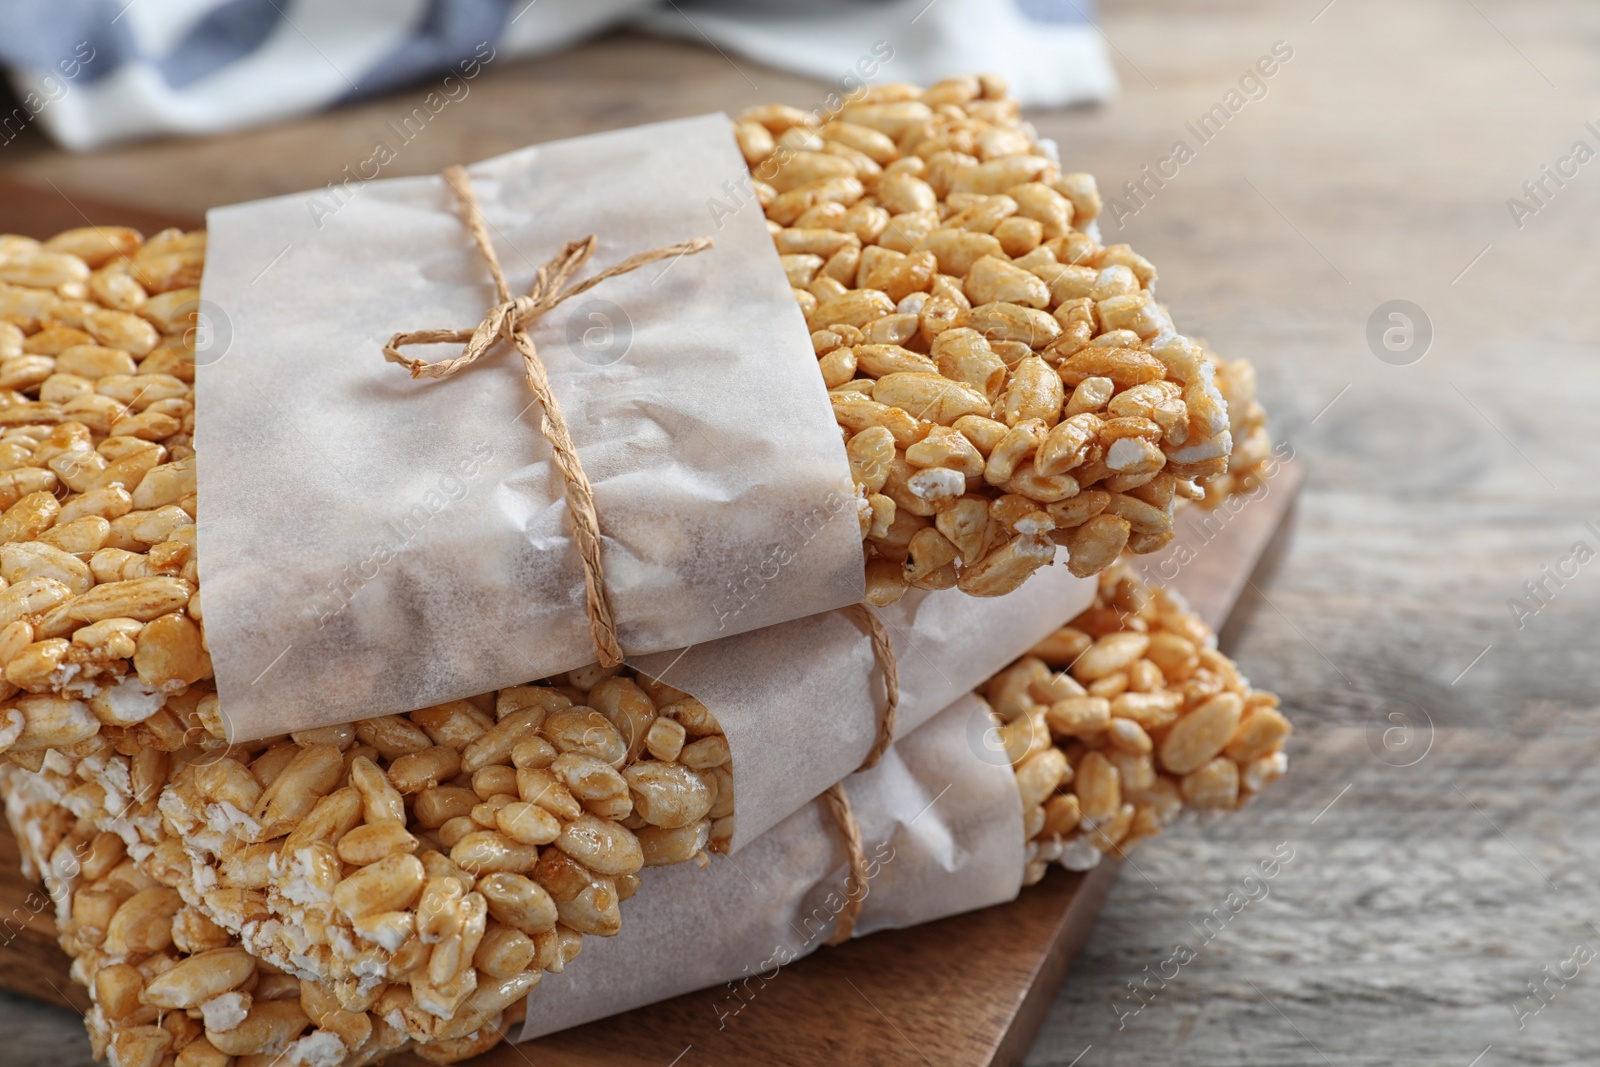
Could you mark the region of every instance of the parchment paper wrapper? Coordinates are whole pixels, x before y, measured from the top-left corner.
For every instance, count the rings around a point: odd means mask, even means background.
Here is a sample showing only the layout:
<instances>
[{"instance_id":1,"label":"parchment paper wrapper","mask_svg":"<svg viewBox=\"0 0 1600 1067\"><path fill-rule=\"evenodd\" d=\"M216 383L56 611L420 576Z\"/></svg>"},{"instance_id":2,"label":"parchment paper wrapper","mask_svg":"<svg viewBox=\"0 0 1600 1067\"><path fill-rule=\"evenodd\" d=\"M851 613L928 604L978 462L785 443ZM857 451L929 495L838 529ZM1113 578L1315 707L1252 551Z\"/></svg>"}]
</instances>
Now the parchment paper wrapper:
<instances>
[{"instance_id":1,"label":"parchment paper wrapper","mask_svg":"<svg viewBox=\"0 0 1600 1067\"><path fill-rule=\"evenodd\" d=\"M416 381L382 359L382 346L399 329L475 327L497 296L441 177L374 181L213 210L203 291L210 330L198 353L199 545L208 634L222 704L239 740L418 708L582 666L595 660L562 487L516 354L509 345L448 381ZM806 331L758 207L715 218L707 208L748 172L724 115L712 115L531 147L469 168L511 289L526 293L537 268L569 241L596 233L600 247L580 278L638 252L709 234L714 250L646 266L557 307L531 329L595 494L606 579L623 647L632 654L671 649L811 615L862 599L862 557L847 460ZM412 351L433 360L457 354L442 347Z\"/></svg>"},{"instance_id":2,"label":"parchment paper wrapper","mask_svg":"<svg viewBox=\"0 0 1600 1067\"><path fill-rule=\"evenodd\" d=\"M519 1040L527 1040L690 991L756 975L780 981L775 969L820 947L832 932L845 892L849 864L838 824L821 800L795 812L735 857L718 858L703 872L690 864L644 870L639 892L624 905L626 920L617 937L585 939L582 955L561 975L547 975L529 997L527 1018ZM856 936L920 923L1010 900L1021 890L1025 851L1021 804L1011 766L971 745L968 731L975 718L991 718L980 702L967 695L895 744L876 768L848 778L844 784L862 834L869 875L868 890L856 929ZM729 1012L742 1003L729 994Z\"/></svg>"},{"instance_id":3,"label":"parchment paper wrapper","mask_svg":"<svg viewBox=\"0 0 1600 1067\"><path fill-rule=\"evenodd\" d=\"M716 715L730 744L738 801L732 852L753 841L862 764L876 737L883 696L882 675L866 634L847 612L831 612L680 651L629 659L634 666L696 696ZM974 690L1033 645L1091 604L1097 580L1075 578L1060 561L1035 573L1020 589L1000 598L975 598L955 589L932 592L912 590L899 603L877 610L893 638L901 690L896 733L903 738L959 697Z\"/></svg>"}]
</instances>

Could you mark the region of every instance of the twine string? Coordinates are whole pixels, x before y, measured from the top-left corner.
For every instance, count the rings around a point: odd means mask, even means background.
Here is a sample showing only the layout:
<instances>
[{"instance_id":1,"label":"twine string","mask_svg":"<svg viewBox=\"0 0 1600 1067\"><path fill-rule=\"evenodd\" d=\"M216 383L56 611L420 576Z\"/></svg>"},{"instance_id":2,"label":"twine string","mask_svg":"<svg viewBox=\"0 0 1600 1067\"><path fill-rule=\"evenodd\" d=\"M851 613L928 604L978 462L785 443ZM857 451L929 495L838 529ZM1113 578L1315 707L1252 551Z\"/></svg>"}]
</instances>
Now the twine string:
<instances>
[{"instance_id":1,"label":"twine string","mask_svg":"<svg viewBox=\"0 0 1600 1067\"><path fill-rule=\"evenodd\" d=\"M834 932L824 944L835 946L851 939L868 891L867 865L861 834L842 783L829 787L823 796L844 837L848 863L850 869L846 884L845 903L838 915Z\"/></svg>"},{"instance_id":2,"label":"twine string","mask_svg":"<svg viewBox=\"0 0 1600 1067\"><path fill-rule=\"evenodd\" d=\"M865 602L845 609L867 630L875 658L883 675L885 687L885 700L878 718L878 727L874 744L857 771L863 771L875 766L893 741L896 725L897 708L900 696L897 663L891 638L886 626Z\"/></svg>"},{"instance_id":3,"label":"twine string","mask_svg":"<svg viewBox=\"0 0 1600 1067\"><path fill-rule=\"evenodd\" d=\"M867 863L860 830L842 783L836 783L822 795L844 839L849 869L846 885L845 903L838 916L834 932L825 943L831 947L851 939L868 891ZM866 629L885 684L885 700L877 721L877 734L873 745L857 772L875 767L894 740L897 710L900 694L897 663L891 638L886 626L865 602L844 609Z\"/></svg>"}]
</instances>

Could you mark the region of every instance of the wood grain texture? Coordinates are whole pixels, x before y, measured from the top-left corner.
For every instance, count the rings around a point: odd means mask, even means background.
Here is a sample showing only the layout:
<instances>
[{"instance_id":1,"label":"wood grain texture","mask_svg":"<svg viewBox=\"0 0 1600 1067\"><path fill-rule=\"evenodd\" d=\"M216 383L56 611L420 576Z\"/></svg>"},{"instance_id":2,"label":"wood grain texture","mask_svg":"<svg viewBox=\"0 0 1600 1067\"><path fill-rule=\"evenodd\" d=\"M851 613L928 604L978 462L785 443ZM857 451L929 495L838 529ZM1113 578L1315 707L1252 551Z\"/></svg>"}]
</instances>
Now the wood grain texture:
<instances>
[{"instance_id":1,"label":"wood grain texture","mask_svg":"<svg viewBox=\"0 0 1600 1067\"><path fill-rule=\"evenodd\" d=\"M1254 681L1279 692L1297 725L1289 774L1267 803L1203 830L1167 834L1136 855L1096 925L1029 1056L1030 1066L1261 1065L1585 1064L1600 1061L1594 970L1586 969L1520 1030L1513 1007L1581 941L1597 949L1594 734L1600 719L1593 655L1600 616L1600 572L1589 566L1519 631L1506 602L1566 555L1600 510L1593 413L1600 396L1594 243L1600 187L1592 173L1567 184L1518 230L1506 202L1570 147L1600 110L1600 78L1579 47L1597 28L1592 6L1317 1L1302 5L1107 3L1105 30L1122 55L1123 100L1096 112L1039 121L1115 193L1168 152L1276 40L1291 44L1295 56L1156 194L1107 237L1129 240L1162 268L1161 291L1180 324L1257 364L1276 439L1290 441L1310 472L1287 549L1247 592L1228 632L1231 651ZM1124 1027L1129 984L1160 968L1260 859L1286 840L1297 858ZM1432 349L1407 367L1380 362L1365 337L1375 308L1393 298L1419 303L1433 323Z\"/></svg>"},{"instance_id":2,"label":"wood grain texture","mask_svg":"<svg viewBox=\"0 0 1600 1067\"><path fill-rule=\"evenodd\" d=\"M0 988L28 995L38 1000L80 1012L89 1006L88 994L67 977L67 959L56 944L55 905L42 888L21 876L17 843L0 817L0 895Z\"/></svg>"},{"instance_id":3,"label":"wood grain texture","mask_svg":"<svg viewBox=\"0 0 1600 1067\"><path fill-rule=\"evenodd\" d=\"M1600 569L1589 563L1519 630L1506 602L1564 558L1600 514L1595 412L1600 406L1600 267L1594 256L1600 175L1591 162L1517 226L1506 203L1600 124L1599 11L1580 0L1267 3L1263 0L1108 0L1099 7L1124 88L1104 107L1031 116L1073 165L1092 171L1136 212L1105 236L1130 241L1161 268L1160 292L1179 322L1223 353L1255 361L1277 439L1291 442L1310 472L1290 541L1234 613L1229 648L1256 682L1279 692L1298 725L1291 772L1267 802L1211 828L1170 833L1142 849L1112 895L1028 1059L1036 1067L1131 1065L1469 1064L1492 1045L1477 1065L1600 1063L1600 1018L1592 1009L1597 972L1587 968L1519 1031L1511 1002L1582 939L1600 949L1593 887L1600 880L1594 740L1600 718L1593 656L1600 627ZM707 50L620 37L547 59L489 69L463 103L404 150L392 173L423 173L546 138L770 100L817 101L824 87ZM386 120L416 104L420 89L306 120L210 141L147 144L70 157L36 140L0 150L0 167L67 190L172 211L321 186L366 153ZM1119 1030L1111 996L1152 966L1273 846L1289 839L1300 849L1265 899L1242 912L1146 1009ZM1422 305L1434 328L1430 351L1409 367L1381 363L1365 339L1370 316L1392 298ZM1280 40L1295 52L1204 146L1189 131ZM1196 154L1139 206L1120 191L1183 137ZM1431 735L1435 745L1409 768L1404 740ZM1410 713L1416 733L1393 732L1393 713Z\"/></svg>"}]
</instances>

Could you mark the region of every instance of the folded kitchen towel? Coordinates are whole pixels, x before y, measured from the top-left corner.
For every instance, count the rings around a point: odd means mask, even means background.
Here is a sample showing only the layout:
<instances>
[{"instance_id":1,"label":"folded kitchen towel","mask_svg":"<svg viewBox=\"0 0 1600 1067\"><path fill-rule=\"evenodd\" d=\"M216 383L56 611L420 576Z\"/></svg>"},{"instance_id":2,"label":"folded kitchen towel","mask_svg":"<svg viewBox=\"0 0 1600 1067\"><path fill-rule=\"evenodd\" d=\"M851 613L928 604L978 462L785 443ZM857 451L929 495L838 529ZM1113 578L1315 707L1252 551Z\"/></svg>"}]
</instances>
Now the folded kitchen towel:
<instances>
[{"instance_id":1,"label":"folded kitchen towel","mask_svg":"<svg viewBox=\"0 0 1600 1067\"><path fill-rule=\"evenodd\" d=\"M1090 0L818 0L812 3L751 0L453 0L0 0L0 59L19 98L9 112L0 113L0 146L34 122L69 149L89 149L116 141L157 135L213 133L283 119L437 77L437 109L464 98L484 68L513 57L553 51L618 24L697 41L756 61L820 78L846 91L860 84L887 81L930 83L946 76L980 70L1004 74L1024 105L1056 106L1105 99L1116 84L1102 39L1092 23Z\"/></svg>"}]
</instances>

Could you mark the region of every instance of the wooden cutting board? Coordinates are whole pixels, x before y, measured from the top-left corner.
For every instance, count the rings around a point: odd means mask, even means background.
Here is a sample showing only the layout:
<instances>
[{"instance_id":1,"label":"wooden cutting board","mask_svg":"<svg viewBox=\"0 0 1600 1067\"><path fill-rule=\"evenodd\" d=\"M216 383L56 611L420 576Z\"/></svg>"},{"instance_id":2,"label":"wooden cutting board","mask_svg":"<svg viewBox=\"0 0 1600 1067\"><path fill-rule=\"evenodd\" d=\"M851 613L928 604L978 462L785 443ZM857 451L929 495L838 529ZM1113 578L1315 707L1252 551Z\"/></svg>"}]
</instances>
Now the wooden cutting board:
<instances>
[{"instance_id":1,"label":"wooden cutting board","mask_svg":"<svg viewBox=\"0 0 1600 1067\"><path fill-rule=\"evenodd\" d=\"M1119 871L1121 863L1109 862L1084 875L1056 868L1013 902L904 930L885 932L817 952L743 992L745 1006L729 1018L726 987L692 993L522 1045L502 1045L471 1063L479 1067L671 1067L680 1061L734 1065L894 1064L915 1063L1008 1067L1021 1063ZM1255 571L1269 562L1282 542L1304 471L1291 460L1244 506L1207 513L1188 508L1179 519L1179 537L1165 552L1138 561L1146 576L1182 590L1198 613L1226 636L1225 624ZM88 997L68 976L68 958L56 947L53 912L41 890L20 875L16 843L0 819L0 989L83 1011ZM140 216L47 189L19 187L0 177L0 231L44 236L77 225L122 223L152 231L166 225L197 226L200 220ZM391 1063L423 1064L404 1056Z\"/></svg>"}]
</instances>

